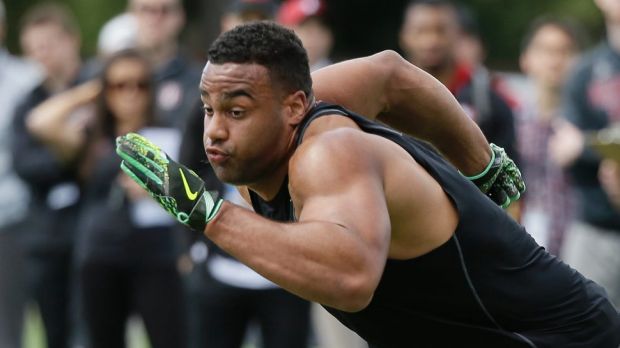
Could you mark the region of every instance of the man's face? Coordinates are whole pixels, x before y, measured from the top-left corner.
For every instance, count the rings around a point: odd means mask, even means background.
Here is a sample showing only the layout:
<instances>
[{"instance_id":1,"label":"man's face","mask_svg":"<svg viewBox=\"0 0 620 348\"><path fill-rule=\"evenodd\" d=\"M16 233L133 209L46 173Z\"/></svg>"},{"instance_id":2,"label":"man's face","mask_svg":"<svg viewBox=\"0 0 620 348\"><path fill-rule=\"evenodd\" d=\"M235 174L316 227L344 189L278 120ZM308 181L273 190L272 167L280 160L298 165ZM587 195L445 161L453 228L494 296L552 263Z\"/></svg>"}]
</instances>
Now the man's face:
<instances>
[{"instance_id":1,"label":"man's face","mask_svg":"<svg viewBox=\"0 0 620 348\"><path fill-rule=\"evenodd\" d=\"M130 5L130 10L136 17L138 29L138 35L137 39L139 47L146 49L150 49L165 45L175 41L183 27L185 20L184 13L179 0L131 0Z\"/></svg>"},{"instance_id":2,"label":"man's face","mask_svg":"<svg viewBox=\"0 0 620 348\"><path fill-rule=\"evenodd\" d=\"M53 75L62 71L66 63L75 60L79 55L79 39L74 35L69 33L58 24L50 22L28 26L22 33L20 38L22 49L25 55L42 65L48 75Z\"/></svg>"},{"instance_id":3,"label":"man's face","mask_svg":"<svg viewBox=\"0 0 620 348\"><path fill-rule=\"evenodd\" d=\"M571 68L577 54L575 43L568 34L556 26L552 25L547 25L540 28L532 38L526 50L521 57L521 67L526 74L535 80L538 84L548 88L560 88L564 82Z\"/></svg>"},{"instance_id":4,"label":"man's face","mask_svg":"<svg viewBox=\"0 0 620 348\"><path fill-rule=\"evenodd\" d=\"M420 67L425 70L435 70L444 66L451 61L453 53L453 48L458 37L459 31L456 15L453 9L449 7L439 6L430 6L421 4L410 7L407 11L400 36L400 40L401 46L411 61Z\"/></svg>"},{"instance_id":5,"label":"man's face","mask_svg":"<svg viewBox=\"0 0 620 348\"><path fill-rule=\"evenodd\" d=\"M242 64L228 63L220 65L207 63L200 82L201 98L205 108L204 131L203 141L208 158L218 178L225 182L236 184L252 184L269 177L282 166L287 156L292 130L287 121L290 111L286 103L287 97L270 78L267 68L257 64Z\"/></svg>"}]
</instances>

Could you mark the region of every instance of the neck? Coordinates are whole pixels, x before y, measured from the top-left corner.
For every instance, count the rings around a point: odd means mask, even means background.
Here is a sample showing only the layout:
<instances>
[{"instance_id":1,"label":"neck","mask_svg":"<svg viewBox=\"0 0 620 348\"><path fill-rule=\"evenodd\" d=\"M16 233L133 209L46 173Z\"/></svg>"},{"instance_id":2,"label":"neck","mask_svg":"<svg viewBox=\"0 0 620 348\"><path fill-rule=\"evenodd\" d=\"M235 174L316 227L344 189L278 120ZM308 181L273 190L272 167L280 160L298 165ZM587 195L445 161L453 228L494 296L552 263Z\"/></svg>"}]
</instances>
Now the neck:
<instances>
[{"instance_id":1,"label":"neck","mask_svg":"<svg viewBox=\"0 0 620 348\"><path fill-rule=\"evenodd\" d=\"M264 200L269 201L273 200L280 190L288 173L288 159L286 162L274 171L272 171L268 174L266 178L258 180L257 182L247 185L248 188L254 192Z\"/></svg>"},{"instance_id":2,"label":"neck","mask_svg":"<svg viewBox=\"0 0 620 348\"><path fill-rule=\"evenodd\" d=\"M429 71L429 73L430 73L444 85L447 86L451 83L454 78L454 72L455 68L454 64L446 64L448 65L443 65L434 69Z\"/></svg>"},{"instance_id":3,"label":"neck","mask_svg":"<svg viewBox=\"0 0 620 348\"><path fill-rule=\"evenodd\" d=\"M288 175L289 171L289 164L293 155L295 152L297 147L296 140L299 127L297 127L292 133L285 148L285 155L274 170L268 171L264 178L258 180L254 183L246 185L247 187L253 191L266 201L271 201L278 193L283 184L285 179Z\"/></svg>"},{"instance_id":4,"label":"neck","mask_svg":"<svg viewBox=\"0 0 620 348\"><path fill-rule=\"evenodd\" d=\"M157 70L163 67L167 63L174 58L178 50L178 46L176 42L171 43L163 44L159 46L145 49L143 50L153 65L156 71Z\"/></svg>"},{"instance_id":5,"label":"neck","mask_svg":"<svg viewBox=\"0 0 620 348\"><path fill-rule=\"evenodd\" d=\"M560 88L556 88L547 86L536 85L536 101L538 112L539 118L544 119L550 119L554 116L558 109L560 105L561 97L561 93Z\"/></svg>"},{"instance_id":6,"label":"neck","mask_svg":"<svg viewBox=\"0 0 620 348\"><path fill-rule=\"evenodd\" d=\"M57 93L66 89L73 83L77 76L79 71L80 66L80 62L79 58L75 58L65 63L57 72L49 74L44 83L47 89L53 93Z\"/></svg>"},{"instance_id":7,"label":"neck","mask_svg":"<svg viewBox=\"0 0 620 348\"><path fill-rule=\"evenodd\" d=\"M426 72L430 74L438 80L445 85L450 82L456 65L448 61L445 61L440 64L432 66L423 66L416 60L414 55L408 55L408 61L412 64L420 68Z\"/></svg>"},{"instance_id":8,"label":"neck","mask_svg":"<svg viewBox=\"0 0 620 348\"><path fill-rule=\"evenodd\" d=\"M135 132L139 130L145 126L145 122L142 121L146 118L144 117L134 117L118 123L115 128L116 136L124 135L130 132Z\"/></svg>"}]
</instances>

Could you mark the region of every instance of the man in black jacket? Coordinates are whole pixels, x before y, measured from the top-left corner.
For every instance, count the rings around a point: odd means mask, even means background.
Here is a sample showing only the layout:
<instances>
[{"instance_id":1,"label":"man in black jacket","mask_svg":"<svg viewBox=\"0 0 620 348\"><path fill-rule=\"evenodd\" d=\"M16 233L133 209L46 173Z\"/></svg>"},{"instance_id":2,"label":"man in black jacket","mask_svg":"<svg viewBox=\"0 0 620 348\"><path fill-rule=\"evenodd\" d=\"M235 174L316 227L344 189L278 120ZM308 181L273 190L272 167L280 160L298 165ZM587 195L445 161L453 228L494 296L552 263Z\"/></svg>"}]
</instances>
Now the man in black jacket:
<instances>
[{"instance_id":1,"label":"man in black jacket","mask_svg":"<svg viewBox=\"0 0 620 348\"><path fill-rule=\"evenodd\" d=\"M81 68L79 31L75 20L66 8L52 4L35 6L25 16L22 23L21 42L26 55L42 64L44 71L44 81L31 92L16 112L12 145L14 163L16 172L27 184L33 193L29 212L32 216L25 239L27 256L27 276L32 295L38 304L44 324L48 347L67 348L70 335L70 311L71 299L70 292L72 284L71 261L74 231L80 193L73 166L62 151L53 151L31 134L27 127L27 118L30 112L51 95L66 89L82 80ZM84 136L77 121L74 136Z\"/></svg>"}]
</instances>

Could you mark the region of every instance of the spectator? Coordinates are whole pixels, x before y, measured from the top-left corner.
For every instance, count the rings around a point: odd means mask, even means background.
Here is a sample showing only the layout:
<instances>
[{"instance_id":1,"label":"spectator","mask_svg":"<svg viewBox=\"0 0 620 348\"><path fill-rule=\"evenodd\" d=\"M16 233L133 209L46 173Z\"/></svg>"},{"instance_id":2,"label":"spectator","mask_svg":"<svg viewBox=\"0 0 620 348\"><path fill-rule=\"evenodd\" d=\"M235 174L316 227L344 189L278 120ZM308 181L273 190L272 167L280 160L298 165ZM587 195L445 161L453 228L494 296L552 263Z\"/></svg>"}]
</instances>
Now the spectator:
<instances>
[{"instance_id":1,"label":"spectator","mask_svg":"<svg viewBox=\"0 0 620 348\"><path fill-rule=\"evenodd\" d=\"M154 73L154 115L153 126L172 128L182 132L189 128L202 126L203 115L197 87L200 79L201 67L186 56L180 41L180 35L186 21L185 11L181 0L128 0L128 12L134 16L136 23L136 48L143 53L150 62ZM186 255L189 254L188 246L194 238L184 227L179 227L181 231L175 234L175 241L168 246L177 252L179 259L179 268L183 274L186 290L185 296L191 301L187 304L189 331L192 343L199 339L202 328L193 329L195 305L191 296L196 287L202 289L189 274L192 270L191 263ZM188 146L182 144L179 156L195 158L198 162L197 171L203 164L198 161L204 158L204 151L188 154ZM183 143L192 143L194 139L183 139Z\"/></svg>"},{"instance_id":2,"label":"spectator","mask_svg":"<svg viewBox=\"0 0 620 348\"><path fill-rule=\"evenodd\" d=\"M523 198L522 222L532 236L552 254L558 255L565 230L573 219L574 201L572 190L568 177L561 167L551 161L548 148L553 129L553 124L560 116L561 93L571 68L579 53L581 42L580 34L572 23L565 20L543 17L533 22L523 41L520 62L521 68L527 77L527 86L523 89L519 104L519 110L516 115L519 152L522 161L521 169L529 189Z\"/></svg>"},{"instance_id":3,"label":"spectator","mask_svg":"<svg viewBox=\"0 0 620 348\"><path fill-rule=\"evenodd\" d=\"M24 54L42 65L44 72L44 81L31 91L16 112L14 123L14 136L12 140L13 162L17 173L28 185L33 195L29 207L28 231L24 236L26 247L27 276L32 297L37 302L45 329L47 345L51 348L63 348L69 345L73 278L71 273L73 240L80 192L71 161L64 149L52 150L42 141L34 136L27 128L26 120L29 114L52 95L63 91L82 80L80 52L80 34L75 20L67 8L58 4L42 4L34 7L23 17L20 38ZM82 121L81 116L76 113L72 123L77 129ZM80 133L67 133L72 141L79 139Z\"/></svg>"},{"instance_id":4,"label":"spectator","mask_svg":"<svg viewBox=\"0 0 620 348\"><path fill-rule=\"evenodd\" d=\"M136 46L137 33L137 24L134 15L124 12L112 18L103 25L98 35L97 46L98 56L105 58L123 50L133 48Z\"/></svg>"},{"instance_id":5,"label":"spectator","mask_svg":"<svg viewBox=\"0 0 620 348\"><path fill-rule=\"evenodd\" d=\"M168 142L174 142L174 130L144 129L152 123L152 112L154 104L152 77L148 61L135 51L122 51L111 56L103 69L101 81L88 82L51 98L28 120L33 132L52 147L69 149L78 158L74 159L84 191L84 200L79 227L77 258L85 319L93 347L124 347L125 325L129 315L135 311L143 318L152 347L182 346L186 338L183 316L184 301L180 276L176 267L176 255L173 248L173 220L153 208L151 200L143 194L143 190L124 176L119 176L118 161L114 152L114 138L119 135L140 130L165 137ZM94 102L98 105L95 117L84 130L89 136L80 143L66 142L67 138L59 135L72 131L70 116L78 107Z\"/></svg>"},{"instance_id":6,"label":"spectator","mask_svg":"<svg viewBox=\"0 0 620 348\"><path fill-rule=\"evenodd\" d=\"M460 32L459 38L456 44L455 53L456 61L460 62L473 68L481 67L486 57L486 50L485 45L480 35L480 30L476 19L470 8L463 6L458 6L458 16L461 29Z\"/></svg>"},{"instance_id":7,"label":"spectator","mask_svg":"<svg viewBox=\"0 0 620 348\"><path fill-rule=\"evenodd\" d=\"M142 52L150 61L153 67L155 75L155 125L165 127L171 127L182 130L191 116L201 113L199 102L198 86L201 70L199 65L185 57L181 50L182 48L179 42L179 36L185 24L185 14L181 0L129 0L129 12L135 16L137 27L136 48Z\"/></svg>"},{"instance_id":8,"label":"spectator","mask_svg":"<svg viewBox=\"0 0 620 348\"><path fill-rule=\"evenodd\" d=\"M121 50L135 48L136 44L137 30L137 26L135 17L131 13L125 12L115 16L104 23L99 32L97 40L97 54L86 62L85 66L88 76L96 77L100 74L103 64L106 58Z\"/></svg>"},{"instance_id":9,"label":"spectator","mask_svg":"<svg viewBox=\"0 0 620 348\"><path fill-rule=\"evenodd\" d=\"M325 2L321 0L287 0L281 6L278 12L277 19L278 22L293 29L301 40L307 52L311 71L317 70L332 63L330 57L329 58L333 44L333 35L325 14L326 10Z\"/></svg>"},{"instance_id":10,"label":"spectator","mask_svg":"<svg viewBox=\"0 0 620 348\"><path fill-rule=\"evenodd\" d=\"M457 60L456 53L456 45L460 37L460 27L458 8L448 0L414 0L409 3L405 11L404 20L400 34L400 45L409 61L428 72L448 87L472 119L478 124L489 141L503 147L511 158L516 159L516 146L514 124L512 112L508 104L492 87L490 83L475 84L473 68Z\"/></svg>"},{"instance_id":11,"label":"spectator","mask_svg":"<svg viewBox=\"0 0 620 348\"><path fill-rule=\"evenodd\" d=\"M579 63L568 82L564 102L564 115L568 121L561 124L551 142L551 150L554 158L559 164L569 168L578 194L577 199L578 204L577 220L568 230L562 253L564 259L583 274L603 286L616 306L620 306L620 212L613 207L598 178L600 158L594 150L585 146L584 133L598 130L620 122L620 107L618 95L620 94L620 61L618 57L620 53L620 2L613 0L594 0L603 13L607 30L607 39L591 52Z\"/></svg>"},{"instance_id":12,"label":"spectator","mask_svg":"<svg viewBox=\"0 0 620 348\"><path fill-rule=\"evenodd\" d=\"M221 17L220 21L221 33L229 30L240 24L253 21L266 20L273 20L278 7L273 0L233 0L225 13Z\"/></svg>"},{"instance_id":13,"label":"spectator","mask_svg":"<svg viewBox=\"0 0 620 348\"><path fill-rule=\"evenodd\" d=\"M22 248L19 242L19 237L28 231L22 231L28 203L29 193L26 186L16 175L11 164L11 155L10 151L11 125L15 108L21 100L36 85L38 78L38 72L35 66L10 54L3 45L6 32L6 16L4 4L0 0L0 190L4 198L0 204L0 346L10 348L21 347L21 341L24 304L24 269Z\"/></svg>"}]
</instances>

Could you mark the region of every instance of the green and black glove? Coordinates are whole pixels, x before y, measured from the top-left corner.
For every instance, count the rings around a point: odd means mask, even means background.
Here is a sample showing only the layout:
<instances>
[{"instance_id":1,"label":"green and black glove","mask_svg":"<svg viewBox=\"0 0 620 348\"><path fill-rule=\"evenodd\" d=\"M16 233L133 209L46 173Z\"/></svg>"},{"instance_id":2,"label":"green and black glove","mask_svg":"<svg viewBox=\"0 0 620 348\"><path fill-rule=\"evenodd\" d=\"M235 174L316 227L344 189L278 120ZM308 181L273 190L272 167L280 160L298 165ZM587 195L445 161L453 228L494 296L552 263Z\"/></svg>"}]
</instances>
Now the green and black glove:
<instances>
[{"instance_id":1,"label":"green and black glove","mask_svg":"<svg viewBox=\"0 0 620 348\"><path fill-rule=\"evenodd\" d=\"M168 155L157 146L139 134L129 133L116 139L116 152L123 160L121 164L121 169L148 192L160 205L180 222L195 230L202 232L207 224L218 212L223 201L205 190L204 182L196 173L184 166L170 159Z\"/></svg>"},{"instance_id":2,"label":"green and black glove","mask_svg":"<svg viewBox=\"0 0 620 348\"><path fill-rule=\"evenodd\" d=\"M496 203L504 208L506 208L513 202L519 199L521 194L525 191L526 187L519 170L512 159L510 159L502 148L494 144L490 144L492 152L491 160L483 172L477 175L466 177L470 180L484 193L492 199Z\"/></svg>"}]
</instances>

